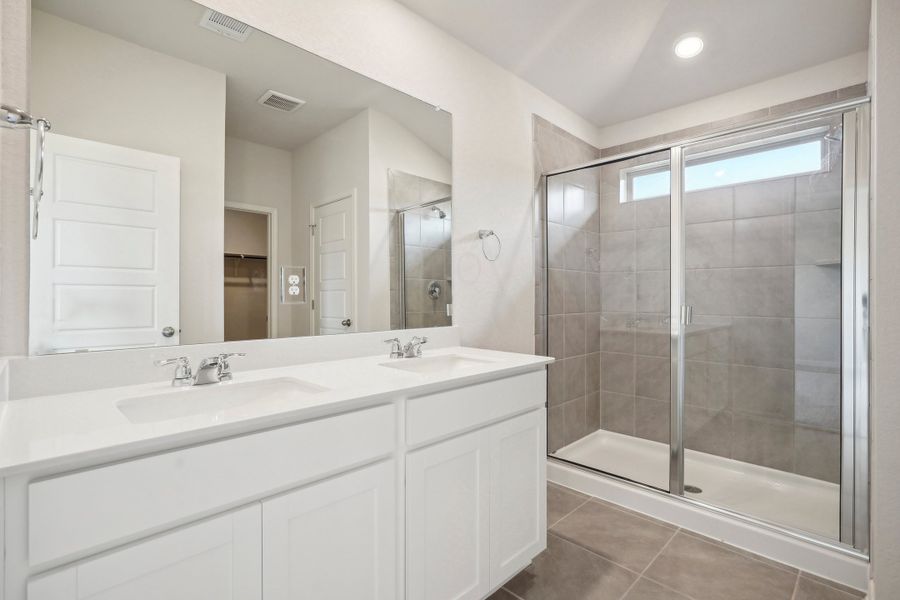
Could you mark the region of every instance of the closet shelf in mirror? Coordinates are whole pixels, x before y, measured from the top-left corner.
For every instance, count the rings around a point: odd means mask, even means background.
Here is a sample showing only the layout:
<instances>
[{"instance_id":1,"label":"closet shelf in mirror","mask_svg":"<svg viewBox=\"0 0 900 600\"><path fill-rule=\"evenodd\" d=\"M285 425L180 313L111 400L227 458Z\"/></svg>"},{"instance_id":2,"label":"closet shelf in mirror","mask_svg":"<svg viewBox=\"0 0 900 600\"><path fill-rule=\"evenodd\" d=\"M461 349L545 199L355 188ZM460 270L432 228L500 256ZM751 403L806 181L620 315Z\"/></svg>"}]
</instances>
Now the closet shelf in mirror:
<instances>
[{"instance_id":1,"label":"closet shelf in mirror","mask_svg":"<svg viewBox=\"0 0 900 600\"><path fill-rule=\"evenodd\" d=\"M257 260L267 260L267 256L263 255L257 255L234 253L225 253L226 258L240 259Z\"/></svg>"}]
</instances>

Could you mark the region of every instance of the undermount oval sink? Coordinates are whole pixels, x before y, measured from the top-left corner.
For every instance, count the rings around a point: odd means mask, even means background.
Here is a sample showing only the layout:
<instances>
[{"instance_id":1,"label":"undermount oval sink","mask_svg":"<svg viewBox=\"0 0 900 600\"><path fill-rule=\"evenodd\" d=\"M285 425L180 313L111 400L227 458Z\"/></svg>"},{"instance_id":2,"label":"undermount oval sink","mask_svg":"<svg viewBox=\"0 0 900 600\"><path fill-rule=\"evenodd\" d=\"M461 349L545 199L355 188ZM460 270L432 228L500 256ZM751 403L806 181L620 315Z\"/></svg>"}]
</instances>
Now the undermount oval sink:
<instances>
[{"instance_id":1,"label":"undermount oval sink","mask_svg":"<svg viewBox=\"0 0 900 600\"><path fill-rule=\"evenodd\" d=\"M215 384L173 390L168 393L122 399L117 404L118 410L130 421L136 424L156 422L206 414L214 415L223 411L242 407L253 403L274 400L288 400L326 391L328 389L299 379L286 377L251 382Z\"/></svg>"},{"instance_id":2,"label":"undermount oval sink","mask_svg":"<svg viewBox=\"0 0 900 600\"><path fill-rule=\"evenodd\" d=\"M488 360L477 359L460 355L450 354L406 359L397 359L384 363L380 363L380 366L422 374L442 374L451 375L473 367L484 366L493 362Z\"/></svg>"}]
</instances>

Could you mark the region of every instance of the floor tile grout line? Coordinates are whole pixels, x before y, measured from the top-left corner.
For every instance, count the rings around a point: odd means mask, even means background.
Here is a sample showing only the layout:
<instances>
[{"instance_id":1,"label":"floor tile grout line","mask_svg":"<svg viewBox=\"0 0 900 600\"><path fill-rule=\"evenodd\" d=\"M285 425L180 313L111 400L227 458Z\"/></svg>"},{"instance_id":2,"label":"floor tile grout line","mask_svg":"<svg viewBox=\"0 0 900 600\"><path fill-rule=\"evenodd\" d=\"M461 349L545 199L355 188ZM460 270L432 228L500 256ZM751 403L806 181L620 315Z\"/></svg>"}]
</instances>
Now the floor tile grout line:
<instances>
[{"instance_id":1,"label":"floor tile grout line","mask_svg":"<svg viewBox=\"0 0 900 600\"><path fill-rule=\"evenodd\" d=\"M801 569L780 562L774 559L753 553L747 550L733 546L723 541L689 530L681 528L684 533L702 542L719 547L727 551L778 570L789 573L802 573ZM712 540L717 543L709 541Z\"/></svg>"},{"instance_id":2,"label":"floor tile grout line","mask_svg":"<svg viewBox=\"0 0 900 600\"><path fill-rule=\"evenodd\" d=\"M506 588L504 583L504 585L499 588L505 591L512 596L517 600L524 600L523 598Z\"/></svg>"},{"instance_id":3,"label":"floor tile grout line","mask_svg":"<svg viewBox=\"0 0 900 600\"><path fill-rule=\"evenodd\" d=\"M640 576L639 572L631 568L614 561L609 558L598 553L575 542L548 530L548 535L556 538L564 542L574 546L602 560L625 570L633 574Z\"/></svg>"},{"instance_id":4,"label":"floor tile grout line","mask_svg":"<svg viewBox=\"0 0 900 600\"><path fill-rule=\"evenodd\" d=\"M547 530L549 531L563 520L575 512L589 502L591 497L587 497L576 507L555 521L552 525L548 525Z\"/></svg>"},{"instance_id":5,"label":"floor tile grout line","mask_svg":"<svg viewBox=\"0 0 900 600\"><path fill-rule=\"evenodd\" d=\"M799 569L800 577L828 588L851 596L858 600L865 600L867 596L867 593L838 582L837 582ZM861 596L858 594L864 594Z\"/></svg>"},{"instance_id":6,"label":"floor tile grout line","mask_svg":"<svg viewBox=\"0 0 900 600\"><path fill-rule=\"evenodd\" d=\"M798 591L799 589L800 578L801 576L799 571L798 573L795 582L794 588L791 595L790 600L796 600Z\"/></svg>"},{"instance_id":7,"label":"floor tile grout line","mask_svg":"<svg viewBox=\"0 0 900 600\"><path fill-rule=\"evenodd\" d=\"M638 576L626 590L619 600L624 600L633 588L639 583L642 578L645 578L645 573L656 560L672 542L680 529L676 529L667 541L647 564L644 568L638 575ZM657 582L648 577L647 578L648 580L658 584L677 593L681 593L675 590Z\"/></svg>"},{"instance_id":8,"label":"floor tile grout line","mask_svg":"<svg viewBox=\"0 0 900 600\"><path fill-rule=\"evenodd\" d=\"M589 496L589 501L593 501L607 505L615 510L641 519L666 529L677 531L683 529L678 526L663 520L654 518L639 512L597 497Z\"/></svg>"}]
</instances>

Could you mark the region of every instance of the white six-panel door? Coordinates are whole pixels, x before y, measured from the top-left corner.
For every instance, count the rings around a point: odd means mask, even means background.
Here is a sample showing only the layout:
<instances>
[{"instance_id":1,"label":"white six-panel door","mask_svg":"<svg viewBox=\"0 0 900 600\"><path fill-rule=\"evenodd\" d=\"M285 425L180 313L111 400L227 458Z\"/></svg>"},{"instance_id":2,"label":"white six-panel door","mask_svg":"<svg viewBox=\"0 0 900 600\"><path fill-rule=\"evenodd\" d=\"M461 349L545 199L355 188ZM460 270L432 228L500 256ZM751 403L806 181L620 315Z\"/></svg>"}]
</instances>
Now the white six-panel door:
<instances>
[{"instance_id":1,"label":"white six-panel door","mask_svg":"<svg viewBox=\"0 0 900 600\"><path fill-rule=\"evenodd\" d=\"M32 580L28 585L27 600L261 600L261 553L260 504L255 505L173 531L100 556Z\"/></svg>"},{"instance_id":2,"label":"white six-panel door","mask_svg":"<svg viewBox=\"0 0 900 600\"><path fill-rule=\"evenodd\" d=\"M356 287L354 258L355 248L355 227L354 198L352 194L340 199L313 208L313 255L315 295L315 308L313 312L314 335L334 334L358 331L354 311L356 303Z\"/></svg>"},{"instance_id":3,"label":"white six-panel door","mask_svg":"<svg viewBox=\"0 0 900 600\"><path fill-rule=\"evenodd\" d=\"M40 205L39 236L31 243L30 272L30 323L29 346L32 354L79 350L178 344L179 340L179 268L180 158L51 133L46 136L44 195ZM167 337L162 331L170 326L175 332Z\"/></svg>"},{"instance_id":4,"label":"white six-panel door","mask_svg":"<svg viewBox=\"0 0 900 600\"><path fill-rule=\"evenodd\" d=\"M295 600L304 598L319 600L393 600L398 597L396 578L396 478L394 461L386 461L342 476L306 487L263 502L263 561L264 567L263 594L266 600Z\"/></svg>"}]
</instances>

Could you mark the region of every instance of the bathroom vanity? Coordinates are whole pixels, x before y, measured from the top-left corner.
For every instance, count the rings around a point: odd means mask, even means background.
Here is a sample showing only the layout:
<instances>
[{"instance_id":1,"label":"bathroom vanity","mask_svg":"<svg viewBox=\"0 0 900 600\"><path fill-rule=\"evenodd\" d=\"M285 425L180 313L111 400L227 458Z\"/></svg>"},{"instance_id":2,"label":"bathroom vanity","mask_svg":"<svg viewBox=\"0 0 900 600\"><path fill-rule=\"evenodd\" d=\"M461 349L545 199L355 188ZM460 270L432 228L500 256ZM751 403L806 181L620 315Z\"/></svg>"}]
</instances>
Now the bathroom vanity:
<instances>
[{"instance_id":1,"label":"bathroom vanity","mask_svg":"<svg viewBox=\"0 0 900 600\"><path fill-rule=\"evenodd\" d=\"M162 382L23 399L6 403L0 446L0 473L4 484L5 600L72 600L86 598L170 599L405 598L484 598L526 565L546 546L545 475L547 358L451 346L430 351L420 358L390 360L381 355L235 373L233 382L179 389Z\"/></svg>"}]
</instances>

